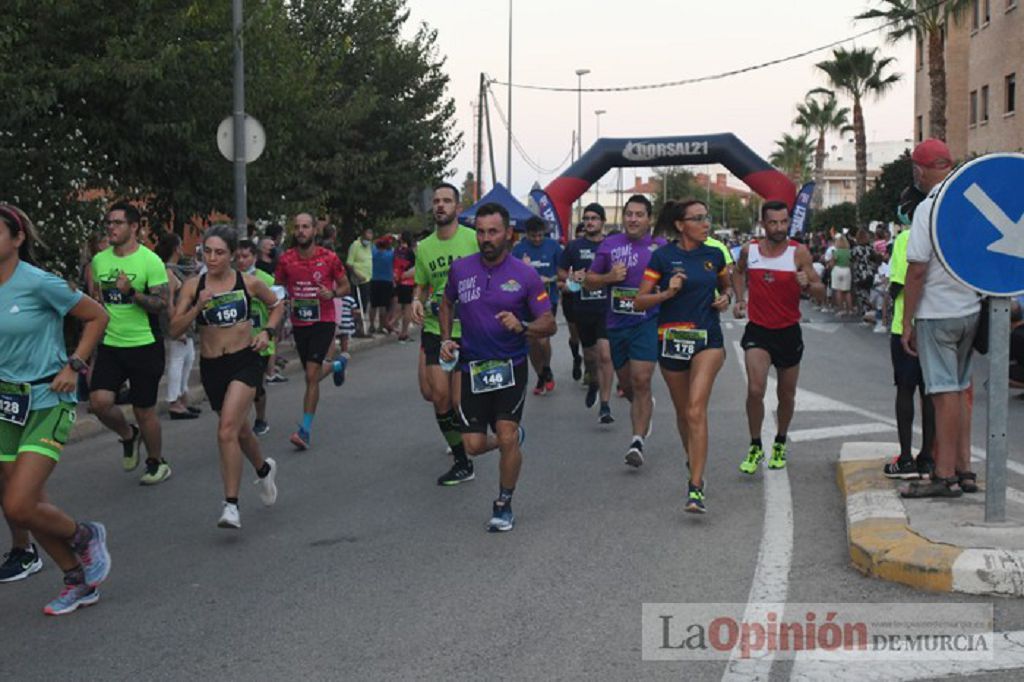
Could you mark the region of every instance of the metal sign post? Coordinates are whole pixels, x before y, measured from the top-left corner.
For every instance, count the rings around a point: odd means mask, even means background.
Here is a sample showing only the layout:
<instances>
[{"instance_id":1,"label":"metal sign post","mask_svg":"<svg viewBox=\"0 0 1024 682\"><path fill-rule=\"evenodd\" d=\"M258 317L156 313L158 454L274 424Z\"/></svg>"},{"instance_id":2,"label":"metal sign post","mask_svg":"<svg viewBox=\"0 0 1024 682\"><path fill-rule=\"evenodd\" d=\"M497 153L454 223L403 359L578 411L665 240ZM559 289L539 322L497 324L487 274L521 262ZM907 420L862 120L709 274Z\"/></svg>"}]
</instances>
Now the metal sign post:
<instances>
[{"instance_id":1,"label":"metal sign post","mask_svg":"<svg viewBox=\"0 0 1024 682\"><path fill-rule=\"evenodd\" d=\"M242 0L233 0L234 73L233 78L233 160L235 223L239 238L247 238L247 202L246 171L245 118L244 76L243 13Z\"/></svg>"},{"instance_id":2,"label":"metal sign post","mask_svg":"<svg viewBox=\"0 0 1024 682\"><path fill-rule=\"evenodd\" d=\"M1010 297L1024 293L1024 196L1020 191L1024 178L1024 153L999 153L980 157L959 168L945 180L936 198L931 215L931 232L936 254L949 274L969 288L988 297L988 330L988 349L989 365L986 464L986 492L985 521L989 523L1005 523L1008 449L1007 430L1010 327L1009 323Z\"/></svg>"}]
</instances>

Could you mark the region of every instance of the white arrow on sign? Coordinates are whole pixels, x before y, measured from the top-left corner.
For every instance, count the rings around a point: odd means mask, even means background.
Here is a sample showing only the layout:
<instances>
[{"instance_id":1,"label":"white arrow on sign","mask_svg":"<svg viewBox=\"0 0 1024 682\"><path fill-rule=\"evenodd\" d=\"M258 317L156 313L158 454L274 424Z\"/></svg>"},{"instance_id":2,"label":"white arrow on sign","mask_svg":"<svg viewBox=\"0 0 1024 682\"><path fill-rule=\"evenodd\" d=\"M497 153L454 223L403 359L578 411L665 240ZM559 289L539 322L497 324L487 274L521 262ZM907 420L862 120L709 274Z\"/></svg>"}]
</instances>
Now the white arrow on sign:
<instances>
[{"instance_id":1,"label":"white arrow on sign","mask_svg":"<svg viewBox=\"0 0 1024 682\"><path fill-rule=\"evenodd\" d=\"M986 250L1019 258L1024 258L1024 216L1016 222L1012 221L1005 213L986 193L977 183L973 183L965 192L964 196L1000 233L1002 237L988 246Z\"/></svg>"}]
</instances>

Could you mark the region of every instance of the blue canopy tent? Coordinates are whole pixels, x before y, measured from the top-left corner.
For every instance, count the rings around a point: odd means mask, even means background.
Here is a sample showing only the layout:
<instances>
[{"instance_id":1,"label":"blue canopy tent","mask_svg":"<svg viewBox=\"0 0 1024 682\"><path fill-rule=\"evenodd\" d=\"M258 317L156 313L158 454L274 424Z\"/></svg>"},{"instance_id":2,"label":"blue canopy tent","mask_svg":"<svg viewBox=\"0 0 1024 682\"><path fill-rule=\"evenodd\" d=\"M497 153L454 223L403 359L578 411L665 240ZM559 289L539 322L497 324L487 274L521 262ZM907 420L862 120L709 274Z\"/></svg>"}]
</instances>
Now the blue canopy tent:
<instances>
[{"instance_id":1,"label":"blue canopy tent","mask_svg":"<svg viewBox=\"0 0 1024 682\"><path fill-rule=\"evenodd\" d=\"M516 199L502 183L496 183L494 187L472 206L461 213L458 218L459 223L469 227L473 227L477 208L486 203L497 203L506 208L510 216L510 221L515 230L519 232L524 231L523 223L531 217L537 217L535 213Z\"/></svg>"}]
</instances>

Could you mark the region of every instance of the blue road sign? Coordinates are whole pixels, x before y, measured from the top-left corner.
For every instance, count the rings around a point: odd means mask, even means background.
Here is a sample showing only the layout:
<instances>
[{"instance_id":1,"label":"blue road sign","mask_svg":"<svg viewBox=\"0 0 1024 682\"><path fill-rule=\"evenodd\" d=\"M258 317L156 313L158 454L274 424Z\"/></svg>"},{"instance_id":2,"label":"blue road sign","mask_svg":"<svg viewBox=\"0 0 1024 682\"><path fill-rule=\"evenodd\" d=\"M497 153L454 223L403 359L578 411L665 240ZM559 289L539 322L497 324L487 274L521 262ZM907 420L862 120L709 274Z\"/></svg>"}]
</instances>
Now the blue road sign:
<instances>
[{"instance_id":1,"label":"blue road sign","mask_svg":"<svg viewBox=\"0 0 1024 682\"><path fill-rule=\"evenodd\" d=\"M1024 293L1024 154L1000 153L980 157L959 168L946 179L936 198L931 215L931 233L937 256L952 276L969 288L990 296L1013 296Z\"/></svg>"}]
</instances>

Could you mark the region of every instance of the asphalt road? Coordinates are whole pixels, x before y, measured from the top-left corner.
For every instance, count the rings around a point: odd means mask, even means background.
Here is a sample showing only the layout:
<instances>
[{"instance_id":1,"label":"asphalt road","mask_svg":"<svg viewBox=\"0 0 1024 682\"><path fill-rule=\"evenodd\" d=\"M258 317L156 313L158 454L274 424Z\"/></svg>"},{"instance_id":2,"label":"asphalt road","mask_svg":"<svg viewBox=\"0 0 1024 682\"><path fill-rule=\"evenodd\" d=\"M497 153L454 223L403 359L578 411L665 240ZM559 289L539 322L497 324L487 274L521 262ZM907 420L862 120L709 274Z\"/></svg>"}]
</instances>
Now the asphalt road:
<instances>
[{"instance_id":1,"label":"asphalt road","mask_svg":"<svg viewBox=\"0 0 1024 682\"><path fill-rule=\"evenodd\" d=\"M614 400L615 425L603 428L583 405L584 390L571 383L564 327L555 338L557 389L552 395L527 398L525 462L514 504L518 522L515 532L494 536L484 530L497 489L497 455L478 458L474 483L442 489L434 481L449 465L429 406L420 399L415 380L416 346L389 345L354 356L344 388L324 384L310 452L295 453L286 440L300 412L301 380L270 387L271 431L263 440L265 452L280 463L278 504L262 508L253 485L243 489L241 532L216 528L221 496L213 414L191 422L164 422L165 451L175 473L166 484L146 489L120 470L119 448L110 434L71 446L50 485L52 498L78 518L102 520L108 527L114 567L98 605L63 618L44 618L40 609L59 590L59 573L52 563L30 580L0 587L0 631L4 632L4 667L24 679L668 679L721 680L727 662L650 662L641 659L641 607L646 602L746 604L751 594L765 518L764 471L747 478L736 469L747 448L743 380L734 345L743 331L736 323L726 330L728 358L713 395L706 517L683 514L686 474L669 398L660 377L655 378L656 417L643 469L631 471L621 461L630 436L626 401ZM806 327L801 403L793 428L806 438L791 444L788 474L792 503L792 548L788 571L774 577L788 602L981 602L994 604L997 630L1024 630L1024 612L1015 601L919 592L864 577L849 567L843 506L835 483L835 462L843 440L896 441L893 430L865 428L864 411L892 415L892 393L887 338L856 324L834 325L827 322ZM1011 457L1023 463L1024 400L1010 399ZM771 679L788 679L793 663L780 659L769 665ZM984 445L984 397L979 395L974 443ZM1019 671L984 678L1019 680ZM763 434L767 443L775 433L770 419ZM856 433L835 435L843 425Z\"/></svg>"}]
</instances>

